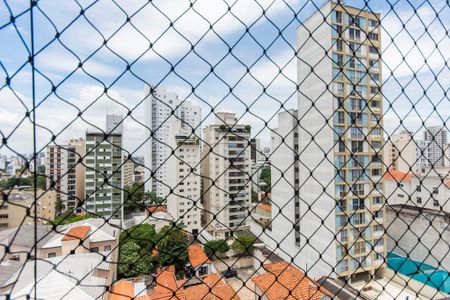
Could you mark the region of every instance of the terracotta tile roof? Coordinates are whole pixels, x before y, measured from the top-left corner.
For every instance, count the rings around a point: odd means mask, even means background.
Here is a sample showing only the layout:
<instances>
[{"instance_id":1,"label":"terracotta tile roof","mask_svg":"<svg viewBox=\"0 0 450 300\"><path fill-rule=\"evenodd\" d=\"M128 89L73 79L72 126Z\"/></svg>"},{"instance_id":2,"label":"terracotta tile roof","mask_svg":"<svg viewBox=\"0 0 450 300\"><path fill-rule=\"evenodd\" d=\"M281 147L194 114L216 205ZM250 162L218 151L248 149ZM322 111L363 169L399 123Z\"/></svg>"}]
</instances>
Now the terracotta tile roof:
<instances>
[{"instance_id":1,"label":"terracotta tile roof","mask_svg":"<svg viewBox=\"0 0 450 300\"><path fill-rule=\"evenodd\" d=\"M206 300L214 300L218 299L223 300L241 300L237 294L230 284L223 280L220 275L216 273L212 273L200 279L204 282L201 284L185 287L184 294L187 300L195 300L199 299Z\"/></svg>"},{"instance_id":2,"label":"terracotta tile roof","mask_svg":"<svg viewBox=\"0 0 450 300\"><path fill-rule=\"evenodd\" d=\"M272 212L272 206L269 204L263 203L261 203L257 205L258 208L266 211L270 213Z\"/></svg>"},{"instance_id":3,"label":"terracotta tile roof","mask_svg":"<svg viewBox=\"0 0 450 300\"><path fill-rule=\"evenodd\" d=\"M157 205L153 206L149 207L148 206L147 211L150 215L154 213L161 212L167 212L167 207L164 205Z\"/></svg>"},{"instance_id":4,"label":"terracotta tile roof","mask_svg":"<svg viewBox=\"0 0 450 300\"><path fill-rule=\"evenodd\" d=\"M324 289L319 287L314 281L305 276L305 274L296 267L285 261L280 261L280 262L264 265L264 269L268 272L266 274L256 275L251 278L256 285L264 294L269 300L283 299L296 300L301 300L305 299L318 300L325 295L332 296L329 292Z\"/></svg>"},{"instance_id":5,"label":"terracotta tile roof","mask_svg":"<svg viewBox=\"0 0 450 300\"><path fill-rule=\"evenodd\" d=\"M175 270L173 266L168 266L170 267L165 267L159 270L156 275L156 286L150 294L148 295L150 300L166 300L173 299L184 300L186 299L183 293L183 288L178 286L177 281L175 275Z\"/></svg>"},{"instance_id":6,"label":"terracotta tile roof","mask_svg":"<svg viewBox=\"0 0 450 300\"><path fill-rule=\"evenodd\" d=\"M135 295L134 294L134 283L131 281L124 280L122 279L114 284L111 291L109 298L109 300L128 300L132 299Z\"/></svg>"},{"instance_id":7,"label":"terracotta tile roof","mask_svg":"<svg viewBox=\"0 0 450 300\"><path fill-rule=\"evenodd\" d=\"M62 241L66 241L80 239L80 240L86 238L91 229L91 227L89 226L78 226L70 229L62 239Z\"/></svg>"},{"instance_id":8,"label":"terracotta tile roof","mask_svg":"<svg viewBox=\"0 0 450 300\"><path fill-rule=\"evenodd\" d=\"M412 172L406 173L390 169L384 174L383 179L388 180L400 182L411 182L411 179L414 175Z\"/></svg>"},{"instance_id":9,"label":"terracotta tile roof","mask_svg":"<svg viewBox=\"0 0 450 300\"><path fill-rule=\"evenodd\" d=\"M135 298L134 282L130 280L121 280L114 284L111 292L109 296L109 300L129 300L133 299L140 300L195 300L199 299L206 300L240 300L234 289L217 273L210 274L204 277L199 278L201 281L197 284L187 285L188 280L176 280L174 266L161 268L157 273L156 278L156 287L145 295L140 296Z\"/></svg>"},{"instance_id":10,"label":"terracotta tile roof","mask_svg":"<svg viewBox=\"0 0 450 300\"><path fill-rule=\"evenodd\" d=\"M209 263L210 262L207 256L203 250L200 244L196 243L191 245L188 248L188 255L190 263L193 267L196 267L201 265L205 263Z\"/></svg>"}]
</instances>

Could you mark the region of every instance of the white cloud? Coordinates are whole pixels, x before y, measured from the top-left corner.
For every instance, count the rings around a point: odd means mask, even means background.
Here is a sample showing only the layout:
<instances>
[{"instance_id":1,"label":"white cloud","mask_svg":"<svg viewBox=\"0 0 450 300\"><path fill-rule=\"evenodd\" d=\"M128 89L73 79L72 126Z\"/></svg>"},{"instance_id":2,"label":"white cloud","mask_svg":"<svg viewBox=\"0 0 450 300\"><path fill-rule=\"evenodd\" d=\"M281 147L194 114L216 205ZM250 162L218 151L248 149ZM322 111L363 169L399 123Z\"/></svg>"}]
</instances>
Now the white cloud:
<instances>
[{"instance_id":1,"label":"white cloud","mask_svg":"<svg viewBox=\"0 0 450 300\"><path fill-rule=\"evenodd\" d=\"M416 73L430 72L430 70L437 71L441 70L444 66L445 62L450 60L450 52L445 50L450 48L450 41L447 36L445 27L436 19L436 15L433 9L429 6L424 5L418 9L415 15L411 8L388 13L382 20L382 45L384 66L383 75L386 80L389 76L392 69L395 78L411 77ZM447 7L446 12L450 14L450 11Z\"/></svg>"}]
</instances>

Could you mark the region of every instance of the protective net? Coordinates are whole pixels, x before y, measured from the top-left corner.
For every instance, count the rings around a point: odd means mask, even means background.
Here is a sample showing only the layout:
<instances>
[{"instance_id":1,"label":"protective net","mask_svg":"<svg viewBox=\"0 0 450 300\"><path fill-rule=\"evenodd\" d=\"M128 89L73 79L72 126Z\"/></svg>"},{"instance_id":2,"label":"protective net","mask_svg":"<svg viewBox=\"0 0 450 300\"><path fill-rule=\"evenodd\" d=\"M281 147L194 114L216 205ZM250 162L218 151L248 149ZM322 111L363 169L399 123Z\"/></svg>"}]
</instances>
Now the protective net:
<instances>
[{"instance_id":1,"label":"protective net","mask_svg":"<svg viewBox=\"0 0 450 300\"><path fill-rule=\"evenodd\" d=\"M450 146L447 135L450 114L449 87L449 2L440 0L409 1L239 0L31 0L2 0L0 6L0 115L0 297L7 299L428 299L444 299L450 295Z\"/></svg>"}]
</instances>

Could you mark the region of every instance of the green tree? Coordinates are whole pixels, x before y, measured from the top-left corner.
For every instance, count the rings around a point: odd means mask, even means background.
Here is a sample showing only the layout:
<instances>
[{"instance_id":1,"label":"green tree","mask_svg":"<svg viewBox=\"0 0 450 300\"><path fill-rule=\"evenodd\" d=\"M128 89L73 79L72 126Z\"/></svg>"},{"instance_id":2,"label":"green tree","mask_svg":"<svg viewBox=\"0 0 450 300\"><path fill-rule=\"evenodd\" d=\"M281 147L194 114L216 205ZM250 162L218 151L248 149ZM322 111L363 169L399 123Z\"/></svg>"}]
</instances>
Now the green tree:
<instances>
[{"instance_id":1,"label":"green tree","mask_svg":"<svg viewBox=\"0 0 450 300\"><path fill-rule=\"evenodd\" d=\"M94 216L90 214L78 215L76 214L71 211L66 211L56 218L55 220L51 221L50 222L55 225L61 225L68 224L80 221L86 219L92 218Z\"/></svg>"},{"instance_id":2,"label":"green tree","mask_svg":"<svg viewBox=\"0 0 450 300\"><path fill-rule=\"evenodd\" d=\"M0 189L10 190L16 186L33 186L33 179L30 177L25 177L27 178L21 177L12 177L6 180L1 180L0 183Z\"/></svg>"},{"instance_id":3,"label":"green tree","mask_svg":"<svg viewBox=\"0 0 450 300\"><path fill-rule=\"evenodd\" d=\"M252 190L252 202L255 203L259 202L258 199L258 193L256 191Z\"/></svg>"},{"instance_id":4,"label":"green tree","mask_svg":"<svg viewBox=\"0 0 450 300\"><path fill-rule=\"evenodd\" d=\"M58 216L64 211L65 207L65 206L62 200L60 199L58 199L55 204L55 208L57 216Z\"/></svg>"},{"instance_id":5,"label":"green tree","mask_svg":"<svg viewBox=\"0 0 450 300\"><path fill-rule=\"evenodd\" d=\"M255 240L256 242L256 237L252 235L247 234L243 234L243 235L238 236L234 241L231 246L231 249L238 254L249 255L253 254L254 246Z\"/></svg>"},{"instance_id":6,"label":"green tree","mask_svg":"<svg viewBox=\"0 0 450 300\"><path fill-rule=\"evenodd\" d=\"M46 172L45 166L39 166L37 169L36 180L36 184L37 188L45 190L46 188L46 181L45 170Z\"/></svg>"},{"instance_id":7,"label":"green tree","mask_svg":"<svg viewBox=\"0 0 450 300\"><path fill-rule=\"evenodd\" d=\"M158 197L154 191L150 192L145 192L144 195L145 199L145 203L148 205L159 205L164 204L165 201L164 198Z\"/></svg>"},{"instance_id":8,"label":"green tree","mask_svg":"<svg viewBox=\"0 0 450 300\"><path fill-rule=\"evenodd\" d=\"M157 235L154 227L148 224L139 224L121 232L120 237L120 244L125 244L131 242L138 244L141 248L143 253L149 255L155 247L155 243L157 238Z\"/></svg>"},{"instance_id":9,"label":"green tree","mask_svg":"<svg viewBox=\"0 0 450 300\"><path fill-rule=\"evenodd\" d=\"M264 187L264 191L267 192L271 192L271 172L270 168L266 167L262 169L260 177L260 181L261 180L267 185Z\"/></svg>"},{"instance_id":10,"label":"green tree","mask_svg":"<svg viewBox=\"0 0 450 300\"><path fill-rule=\"evenodd\" d=\"M189 243L188 238L185 232L178 228L174 226L164 226L158 234L158 239L157 243L159 255L159 261L161 266L165 266L174 265L177 273L180 274L184 274L186 265L188 260L188 255L187 250Z\"/></svg>"},{"instance_id":11,"label":"green tree","mask_svg":"<svg viewBox=\"0 0 450 300\"><path fill-rule=\"evenodd\" d=\"M136 182L131 185L127 186L124 187L124 213L127 215L134 212L138 212L142 210L145 208L144 201L144 184L142 183Z\"/></svg>"},{"instance_id":12,"label":"green tree","mask_svg":"<svg viewBox=\"0 0 450 300\"><path fill-rule=\"evenodd\" d=\"M230 247L229 246L225 240L212 240L205 243L203 248L206 254L209 258L217 257L221 258L224 257L225 253L229 251Z\"/></svg>"},{"instance_id":13,"label":"green tree","mask_svg":"<svg viewBox=\"0 0 450 300\"><path fill-rule=\"evenodd\" d=\"M130 241L120 247L119 256L119 264L118 266L120 277L125 277L125 278L141 276L142 275L150 274L152 265L151 266L150 255L141 255L141 247L137 244Z\"/></svg>"}]
</instances>

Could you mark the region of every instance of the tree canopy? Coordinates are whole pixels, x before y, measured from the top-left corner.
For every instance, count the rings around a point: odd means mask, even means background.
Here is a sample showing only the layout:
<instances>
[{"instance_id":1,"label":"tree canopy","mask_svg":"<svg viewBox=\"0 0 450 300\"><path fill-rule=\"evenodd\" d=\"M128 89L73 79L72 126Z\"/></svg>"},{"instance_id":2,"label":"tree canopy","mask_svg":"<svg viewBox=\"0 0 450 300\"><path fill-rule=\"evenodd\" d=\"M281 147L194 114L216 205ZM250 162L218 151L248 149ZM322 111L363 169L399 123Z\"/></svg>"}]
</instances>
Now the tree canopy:
<instances>
[{"instance_id":1,"label":"tree canopy","mask_svg":"<svg viewBox=\"0 0 450 300\"><path fill-rule=\"evenodd\" d=\"M256 240L256 237L252 235L248 234L244 234L242 235L241 235L236 238L231 246L231 249L238 254L249 255L253 254L254 244Z\"/></svg>"},{"instance_id":2,"label":"tree canopy","mask_svg":"<svg viewBox=\"0 0 450 300\"><path fill-rule=\"evenodd\" d=\"M218 257L224 257L225 253L229 251L230 247L229 246L225 240L212 240L205 243L203 248L206 254L209 258Z\"/></svg>"}]
</instances>

